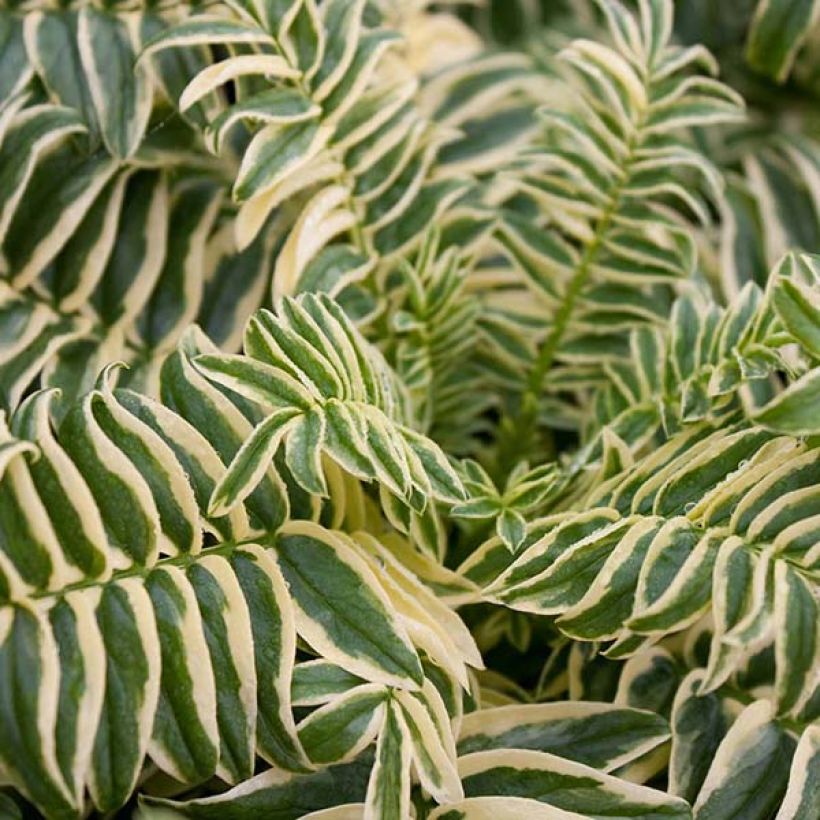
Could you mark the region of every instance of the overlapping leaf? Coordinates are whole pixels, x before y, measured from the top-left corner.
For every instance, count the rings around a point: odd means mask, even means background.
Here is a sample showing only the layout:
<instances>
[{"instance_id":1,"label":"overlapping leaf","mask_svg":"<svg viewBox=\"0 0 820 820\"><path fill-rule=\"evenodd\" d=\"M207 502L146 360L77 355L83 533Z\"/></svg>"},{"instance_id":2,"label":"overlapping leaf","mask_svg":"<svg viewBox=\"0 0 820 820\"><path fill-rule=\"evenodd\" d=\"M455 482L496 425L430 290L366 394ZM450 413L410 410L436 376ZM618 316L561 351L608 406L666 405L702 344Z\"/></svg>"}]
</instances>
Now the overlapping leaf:
<instances>
[{"instance_id":1,"label":"overlapping leaf","mask_svg":"<svg viewBox=\"0 0 820 820\"><path fill-rule=\"evenodd\" d=\"M327 495L327 486L322 470L323 453L360 480L377 481L419 511L423 511L430 498L451 503L463 497L459 479L438 446L403 423L404 413L399 383L375 348L369 346L340 308L327 297L307 295L293 299L282 299L277 316L264 310L251 320L245 332L245 356L206 355L195 359L196 368L216 383L260 404L268 414L244 443L212 496L210 510L223 513L251 493L281 445L285 452L285 461L295 481L309 494Z\"/></svg>"}]
</instances>

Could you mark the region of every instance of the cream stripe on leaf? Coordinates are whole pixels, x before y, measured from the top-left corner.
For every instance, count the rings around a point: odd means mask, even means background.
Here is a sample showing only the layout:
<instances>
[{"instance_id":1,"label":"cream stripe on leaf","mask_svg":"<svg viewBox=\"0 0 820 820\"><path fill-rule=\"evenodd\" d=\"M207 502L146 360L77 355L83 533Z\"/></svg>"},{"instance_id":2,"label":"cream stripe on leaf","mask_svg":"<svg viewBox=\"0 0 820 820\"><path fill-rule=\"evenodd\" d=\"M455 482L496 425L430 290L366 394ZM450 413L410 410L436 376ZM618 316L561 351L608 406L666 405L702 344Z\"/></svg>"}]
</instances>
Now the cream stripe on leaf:
<instances>
[{"instance_id":1,"label":"cream stripe on leaf","mask_svg":"<svg viewBox=\"0 0 820 820\"><path fill-rule=\"evenodd\" d=\"M194 320L201 303L204 284L203 277L205 246L220 205L222 193L214 181L204 180L181 186L171 204L168 229L168 243L163 267L152 292L136 322L137 335L151 348L166 349L176 342L184 328Z\"/></svg>"},{"instance_id":2,"label":"cream stripe on leaf","mask_svg":"<svg viewBox=\"0 0 820 820\"><path fill-rule=\"evenodd\" d=\"M268 343L272 363L276 363L277 359L300 380L309 391L317 398L327 395L337 398L343 398L343 381L323 352L298 335L288 322L280 321L271 313L264 311L258 316Z\"/></svg>"},{"instance_id":3,"label":"cream stripe on leaf","mask_svg":"<svg viewBox=\"0 0 820 820\"><path fill-rule=\"evenodd\" d=\"M321 110L298 90L286 88L278 89L274 88L248 97L226 109L212 121L206 133L206 141L209 148L213 153L219 153L226 138L235 125L240 122L261 123L282 126L290 126L315 120L320 116Z\"/></svg>"},{"instance_id":4,"label":"cream stripe on leaf","mask_svg":"<svg viewBox=\"0 0 820 820\"><path fill-rule=\"evenodd\" d=\"M153 733L147 753L161 769L181 782L193 783L205 781L215 773L219 751L214 678L196 597L182 569L170 566L156 568L147 578L145 584L153 608L161 653L160 693L154 718Z\"/></svg>"},{"instance_id":5,"label":"cream stripe on leaf","mask_svg":"<svg viewBox=\"0 0 820 820\"><path fill-rule=\"evenodd\" d=\"M380 684L367 684L353 688L330 701L313 712L298 725L299 739L312 763L324 765L346 762L355 758L372 742L382 727L385 717L385 704L388 699L388 691Z\"/></svg>"},{"instance_id":6,"label":"cream stripe on leaf","mask_svg":"<svg viewBox=\"0 0 820 820\"><path fill-rule=\"evenodd\" d=\"M237 218L219 225L209 239L206 248L207 271L203 298L196 321L210 339L223 350L240 350L244 320L264 299L269 277L269 263L277 237L273 230L264 232L246 245L241 245L238 240ZM271 220L272 226L277 222L275 217Z\"/></svg>"},{"instance_id":7,"label":"cream stripe on leaf","mask_svg":"<svg viewBox=\"0 0 820 820\"><path fill-rule=\"evenodd\" d=\"M93 204L67 244L57 258L52 276L52 290L62 312L78 311L87 301L105 271L107 262L114 246L125 191L130 174L126 171L115 175Z\"/></svg>"},{"instance_id":8,"label":"cream stripe on leaf","mask_svg":"<svg viewBox=\"0 0 820 820\"><path fill-rule=\"evenodd\" d=\"M200 375L191 362L191 358L203 353L211 355L213 351L210 343L200 334L190 330L183 338L178 350L168 358L163 366L161 381L162 402L203 434L224 464L229 463L234 458L242 443L249 435L252 428L240 411L230 400ZM288 500L282 481L273 470L268 470L262 481L244 503L251 515L251 527L261 531L275 531L288 516Z\"/></svg>"},{"instance_id":9,"label":"cream stripe on leaf","mask_svg":"<svg viewBox=\"0 0 820 820\"><path fill-rule=\"evenodd\" d=\"M23 21L10 13L5 13L0 24L4 45L3 72L3 79L0 85L0 97L6 102L23 89L31 78L33 71L25 48Z\"/></svg>"},{"instance_id":10,"label":"cream stripe on leaf","mask_svg":"<svg viewBox=\"0 0 820 820\"><path fill-rule=\"evenodd\" d=\"M315 407L298 419L287 437L285 447L285 463L296 481L304 489L315 495L326 496L328 492L323 472L321 455L324 445L326 420L322 411Z\"/></svg>"},{"instance_id":11,"label":"cream stripe on leaf","mask_svg":"<svg viewBox=\"0 0 820 820\"><path fill-rule=\"evenodd\" d=\"M820 398L820 367L815 367L797 380L752 416L754 421L762 426L776 431L797 435L816 435L820 429L814 411Z\"/></svg>"},{"instance_id":12,"label":"cream stripe on leaf","mask_svg":"<svg viewBox=\"0 0 820 820\"><path fill-rule=\"evenodd\" d=\"M269 364L254 357L237 355L214 354L206 352L198 356L195 361L196 369L218 384L233 391L240 392L240 387L243 396L267 409L283 410L292 407L303 411L309 409L314 398L307 390L293 375L274 364ZM254 333L254 328L249 328L248 335ZM257 335L261 338L261 332L257 331Z\"/></svg>"},{"instance_id":13,"label":"cream stripe on leaf","mask_svg":"<svg viewBox=\"0 0 820 820\"><path fill-rule=\"evenodd\" d=\"M423 663L426 679L422 688L421 699L431 715L436 725L442 727L449 719L452 735L452 745L455 746L455 738L460 731L465 705L464 691L460 687L457 681L442 668L425 659ZM450 738L446 728L441 728L441 735L445 741L449 752L455 758L455 750L450 745Z\"/></svg>"},{"instance_id":14,"label":"cream stripe on leaf","mask_svg":"<svg viewBox=\"0 0 820 820\"><path fill-rule=\"evenodd\" d=\"M365 90L385 52L400 41L400 35L388 30L373 29L364 33L359 40L356 50L342 78L322 102L323 110L332 122L337 122L352 106Z\"/></svg>"},{"instance_id":15,"label":"cream stripe on leaf","mask_svg":"<svg viewBox=\"0 0 820 820\"><path fill-rule=\"evenodd\" d=\"M419 240L431 226L469 190L470 180L463 176L450 179L435 179L422 187L415 198L408 202L406 211L376 232L372 239L376 251L387 258L404 253L410 253Z\"/></svg>"},{"instance_id":16,"label":"cream stripe on leaf","mask_svg":"<svg viewBox=\"0 0 820 820\"><path fill-rule=\"evenodd\" d=\"M614 699L615 703L636 708L647 708L665 716L669 715L673 698L681 682L682 672L674 656L664 648L655 646L636 653L627 660L622 669L618 682L618 688Z\"/></svg>"},{"instance_id":17,"label":"cream stripe on leaf","mask_svg":"<svg viewBox=\"0 0 820 820\"><path fill-rule=\"evenodd\" d=\"M241 204L235 223L235 233L237 245L240 249L244 249L253 241L272 212L291 197L318 183L328 183L337 179L344 171L344 165L331 159L326 159L326 151L316 156L313 163L287 176L272 187Z\"/></svg>"},{"instance_id":18,"label":"cream stripe on leaf","mask_svg":"<svg viewBox=\"0 0 820 820\"><path fill-rule=\"evenodd\" d=\"M660 522L649 520L635 525L607 558L600 572L584 597L560 616L559 622L564 633L576 639L599 640L615 638L621 630L618 624L623 623L632 612L641 569L649 547L658 532Z\"/></svg>"},{"instance_id":19,"label":"cream stripe on leaf","mask_svg":"<svg viewBox=\"0 0 820 820\"><path fill-rule=\"evenodd\" d=\"M106 688L100 722L97 728L88 779L88 787L95 806L101 811L113 811L125 804L136 784L151 737L160 688L161 651L159 638L149 595L140 581L132 577L103 588L97 610L97 623L105 649L106 667Z\"/></svg>"},{"instance_id":20,"label":"cream stripe on leaf","mask_svg":"<svg viewBox=\"0 0 820 820\"><path fill-rule=\"evenodd\" d=\"M4 606L0 614L0 757L4 769L15 785L47 814L73 816L79 809L72 792L65 784L57 760L54 732L59 696L59 663L57 648L45 618L28 605Z\"/></svg>"},{"instance_id":21,"label":"cream stripe on leaf","mask_svg":"<svg viewBox=\"0 0 820 820\"><path fill-rule=\"evenodd\" d=\"M413 765L422 786L438 803L455 802L463 797L462 785L456 768L455 748L448 719L443 725L435 722L427 706L422 702L417 694L396 690L394 697L400 708L399 715L411 744Z\"/></svg>"},{"instance_id":22,"label":"cream stripe on leaf","mask_svg":"<svg viewBox=\"0 0 820 820\"><path fill-rule=\"evenodd\" d=\"M48 520L67 564L74 566L87 578L106 578L111 565L124 564L124 557L109 548L102 520L89 490L73 463L55 440L48 420L48 410L52 396L46 393L32 395L14 416L13 423L15 431L37 443L40 457L20 469L28 470L33 486L29 485L27 496L33 502L35 492L41 502L41 526ZM7 552L14 542L6 540L13 532L19 533L27 518L21 515L11 530L6 528L12 524L10 520L2 527L5 545L2 552ZM28 547L33 560L36 556L36 541L29 540ZM6 509L16 496L10 494L5 496L6 502L0 506Z\"/></svg>"},{"instance_id":23,"label":"cream stripe on leaf","mask_svg":"<svg viewBox=\"0 0 820 820\"><path fill-rule=\"evenodd\" d=\"M777 565L773 558L773 549L769 546L759 554L751 584L752 590L752 602L739 621L725 636L726 643L740 648L748 646L758 648L769 639L771 631L771 622L774 600L774 578Z\"/></svg>"},{"instance_id":24,"label":"cream stripe on leaf","mask_svg":"<svg viewBox=\"0 0 820 820\"><path fill-rule=\"evenodd\" d=\"M32 320L26 330L26 336L33 330L33 341L11 355L2 365L2 378L0 382L4 388L6 404L11 408L15 407L35 380L39 377L44 386L54 386L49 383L50 372L65 355L76 349L72 343L76 343L82 348L88 338L92 323L86 316L62 316L41 303L25 296L16 303L27 303L33 309L31 313ZM93 371L85 374L85 383L79 389L86 389L90 386L99 366L113 350L102 347L95 351L103 354L94 361ZM115 339L114 352L115 357L118 352ZM23 308L27 313L29 308Z\"/></svg>"},{"instance_id":25,"label":"cream stripe on leaf","mask_svg":"<svg viewBox=\"0 0 820 820\"><path fill-rule=\"evenodd\" d=\"M346 155L346 163L355 176L354 194L365 204L385 191L405 169L415 154L422 140L430 135L430 125L419 119L414 111L403 108L371 134L352 148ZM356 112L352 109L349 116Z\"/></svg>"},{"instance_id":26,"label":"cream stripe on leaf","mask_svg":"<svg viewBox=\"0 0 820 820\"><path fill-rule=\"evenodd\" d=\"M408 567L396 553L391 551L389 546L381 543L375 538L365 533L354 533L353 538L374 556L380 564L380 574L389 578L403 594L417 602L435 623L442 634L452 646L452 651L465 662L477 668L481 668L482 662L481 655L472 636L459 616L426 587L414 572L412 567Z\"/></svg>"},{"instance_id":27,"label":"cream stripe on leaf","mask_svg":"<svg viewBox=\"0 0 820 820\"><path fill-rule=\"evenodd\" d=\"M161 49L154 53L152 59L140 62L140 52L147 43L183 19L185 15L184 9L168 14L168 10L146 9L137 16L132 26L138 61L150 74L154 89L154 106L177 100L197 72L205 69L215 56L205 46L193 44L187 48L183 60L180 53ZM187 125L200 128L205 124L207 115L212 113L217 104L218 94L214 93L187 110L184 119ZM180 143L163 145L156 154L149 149L150 154L164 158L182 155L192 160L200 152L190 151L191 145L184 146ZM152 131L149 127L142 149L151 144Z\"/></svg>"},{"instance_id":28,"label":"cream stripe on leaf","mask_svg":"<svg viewBox=\"0 0 820 820\"><path fill-rule=\"evenodd\" d=\"M569 702L548 704L503 706L465 714L458 741L459 755L491 749L520 748L552 753L605 772L610 772L640 757L663 743L670 736L664 719L652 712L599 703Z\"/></svg>"},{"instance_id":29,"label":"cream stripe on leaf","mask_svg":"<svg viewBox=\"0 0 820 820\"><path fill-rule=\"evenodd\" d=\"M109 540L132 560L140 565L151 566L157 561L161 528L159 512L148 484L131 461L106 434L102 425L106 424L104 402L101 393L92 392L70 411L59 430L59 442L78 468L90 490L101 515Z\"/></svg>"},{"instance_id":30,"label":"cream stripe on leaf","mask_svg":"<svg viewBox=\"0 0 820 820\"><path fill-rule=\"evenodd\" d=\"M466 662L480 668L482 664L476 649L468 654L461 651L445 627L453 614L420 584L402 586L397 576L389 571L390 562L396 563L394 559L381 549L371 555L367 556L370 566L388 597L409 637L416 646L427 654L430 659L445 669L467 690L469 683ZM367 549L370 538L362 533L356 533L356 541Z\"/></svg>"},{"instance_id":31,"label":"cream stripe on leaf","mask_svg":"<svg viewBox=\"0 0 820 820\"><path fill-rule=\"evenodd\" d=\"M45 104L26 108L13 119L0 142L0 212L0 235L4 235L34 170L38 159L43 152L69 135L85 131L85 125L73 109L54 105Z\"/></svg>"},{"instance_id":32,"label":"cream stripe on leaf","mask_svg":"<svg viewBox=\"0 0 820 820\"><path fill-rule=\"evenodd\" d=\"M799 2L792 0L760 0L757 5L748 34L746 46L746 59L754 68L781 83L785 81L792 69L795 58L801 46L820 17L820 4L814 0Z\"/></svg>"},{"instance_id":33,"label":"cream stripe on leaf","mask_svg":"<svg viewBox=\"0 0 820 820\"><path fill-rule=\"evenodd\" d=\"M26 49L39 77L52 94L63 104L77 110L81 115L89 130L93 141L99 142L99 127L89 85L81 60L77 37L78 13L47 11L35 11L26 16L24 22Z\"/></svg>"},{"instance_id":34,"label":"cream stripe on leaf","mask_svg":"<svg viewBox=\"0 0 820 820\"><path fill-rule=\"evenodd\" d=\"M297 775L274 768L263 772L222 794L183 802L145 796L140 800L146 808L169 809L184 816L215 819L227 814L241 816L263 813L303 816L312 811L320 812L340 804L360 803L364 801L372 760L359 760L306 775Z\"/></svg>"},{"instance_id":35,"label":"cream stripe on leaf","mask_svg":"<svg viewBox=\"0 0 820 820\"><path fill-rule=\"evenodd\" d=\"M95 617L95 606L99 596L85 591L77 591L57 600L48 612L49 625L57 645L60 669L60 691L55 736L57 760L66 783L71 790L77 805L83 805L85 780L94 744L95 733L101 713L105 689L105 651Z\"/></svg>"},{"instance_id":36,"label":"cream stripe on leaf","mask_svg":"<svg viewBox=\"0 0 820 820\"><path fill-rule=\"evenodd\" d=\"M672 735L669 769L669 792L694 803L706 777L712 760L729 726L729 717L719 696L713 693L702 694L706 674L696 669L684 679L675 696L670 720Z\"/></svg>"},{"instance_id":37,"label":"cream stripe on leaf","mask_svg":"<svg viewBox=\"0 0 820 820\"><path fill-rule=\"evenodd\" d=\"M104 142L113 156L123 158L131 156L138 147L148 123L152 105L153 92L150 76L145 65L135 64L135 56L129 24L134 18L123 18L87 6L79 11L77 30L77 40L80 56Z\"/></svg>"},{"instance_id":38,"label":"cream stripe on leaf","mask_svg":"<svg viewBox=\"0 0 820 820\"><path fill-rule=\"evenodd\" d=\"M292 686L292 699L294 706L318 706L330 702L354 688L364 683L363 679L353 675L337 665L321 659L296 664L293 671Z\"/></svg>"},{"instance_id":39,"label":"cream stripe on leaf","mask_svg":"<svg viewBox=\"0 0 820 820\"><path fill-rule=\"evenodd\" d=\"M302 303L306 310L299 310L300 304L292 300L282 300L280 310L289 327L309 342L336 373L345 391L350 395L358 397L352 358L355 354L350 343L345 344L343 339L339 338L338 322L334 323L333 317L326 312L320 310L317 304L306 302Z\"/></svg>"},{"instance_id":40,"label":"cream stripe on leaf","mask_svg":"<svg viewBox=\"0 0 820 820\"><path fill-rule=\"evenodd\" d=\"M715 562L712 615L714 622L714 628L705 675L699 686L699 693L706 693L713 690L725 682L738 663L744 648L726 643L723 639L745 616L751 608L754 588L753 581L758 556L746 548L741 539L731 536L723 542Z\"/></svg>"},{"instance_id":41,"label":"cream stripe on leaf","mask_svg":"<svg viewBox=\"0 0 820 820\"><path fill-rule=\"evenodd\" d=\"M190 484L173 452L157 434L125 409L115 398L107 384L99 393L101 400L96 405L96 417L101 429L138 470L149 486L157 508L162 532L161 551L166 554L197 552L201 549L197 504ZM102 379L110 379L109 373L104 373Z\"/></svg>"},{"instance_id":42,"label":"cream stripe on leaf","mask_svg":"<svg viewBox=\"0 0 820 820\"><path fill-rule=\"evenodd\" d=\"M554 563L531 581L524 581L519 585L503 591L499 597L507 604L526 611L560 613L581 600L589 585L598 574L610 553L629 529L629 520L619 522L585 539L556 559ZM571 556L578 556L574 562ZM525 553L521 559L529 557Z\"/></svg>"},{"instance_id":43,"label":"cream stripe on leaf","mask_svg":"<svg viewBox=\"0 0 820 820\"><path fill-rule=\"evenodd\" d=\"M11 462L18 457L27 454L31 456L40 456L40 448L36 446L31 442L16 437L10 431L6 422L6 416L4 412L0 416L0 478L3 475Z\"/></svg>"},{"instance_id":44,"label":"cream stripe on leaf","mask_svg":"<svg viewBox=\"0 0 820 820\"><path fill-rule=\"evenodd\" d=\"M618 522L618 515L614 510L601 507L590 511L567 517L568 521L545 519L546 531L542 537L536 538L529 545L525 542L514 561L506 560L503 572L493 586L515 587L522 583L527 583L538 578L553 565L554 561L571 546L581 546L608 534Z\"/></svg>"},{"instance_id":45,"label":"cream stripe on leaf","mask_svg":"<svg viewBox=\"0 0 820 820\"><path fill-rule=\"evenodd\" d=\"M376 747L376 756L368 783L363 820L402 820L410 814L410 776L411 742L401 717L400 709L397 703L389 701L386 708L386 714Z\"/></svg>"},{"instance_id":46,"label":"cream stripe on leaf","mask_svg":"<svg viewBox=\"0 0 820 820\"><path fill-rule=\"evenodd\" d=\"M301 636L322 656L366 680L415 689L422 683L423 675L419 659L394 613L388 598L364 560L340 537L313 523L292 521L281 529L275 543L275 552L296 607L297 628Z\"/></svg>"},{"instance_id":47,"label":"cream stripe on leaf","mask_svg":"<svg viewBox=\"0 0 820 820\"><path fill-rule=\"evenodd\" d=\"M189 82L179 99L179 109L185 111L217 88L241 76L261 74L270 77L280 77L292 79L299 77L299 72L290 66L286 60L278 55L254 54L245 54L232 57L214 64L201 71Z\"/></svg>"},{"instance_id":48,"label":"cream stripe on leaf","mask_svg":"<svg viewBox=\"0 0 820 820\"><path fill-rule=\"evenodd\" d=\"M467 797L490 796L494 794L538 800L566 811L574 811L584 816L598 816L606 814L643 817L647 820L669 817L691 818L691 810L688 804L682 799L599 772L587 766L545 753L527 750L508 749L504 750L479 752L459 758L458 769Z\"/></svg>"},{"instance_id":49,"label":"cream stripe on leaf","mask_svg":"<svg viewBox=\"0 0 820 820\"><path fill-rule=\"evenodd\" d=\"M775 820L798 820L802 817L810 817L820 812L820 728L816 724L807 727L800 737L792 763L787 790Z\"/></svg>"},{"instance_id":50,"label":"cream stripe on leaf","mask_svg":"<svg viewBox=\"0 0 820 820\"><path fill-rule=\"evenodd\" d=\"M209 555L190 565L187 571L187 578L196 596L208 649L216 692L216 714L220 743L217 773L230 784L250 778L253 772L256 741L257 701L257 681L250 614L238 580L227 560L223 556Z\"/></svg>"},{"instance_id":51,"label":"cream stripe on leaf","mask_svg":"<svg viewBox=\"0 0 820 820\"><path fill-rule=\"evenodd\" d=\"M316 0L302 0L302 3L295 3L279 23L278 34L279 44L291 63L302 71L309 82L321 63L325 49L326 34Z\"/></svg>"},{"instance_id":52,"label":"cream stripe on leaf","mask_svg":"<svg viewBox=\"0 0 820 820\"><path fill-rule=\"evenodd\" d=\"M439 807L429 815L430 820L580 820L586 816L573 812L564 811L532 799L506 796L485 796L468 798L459 802Z\"/></svg>"},{"instance_id":53,"label":"cream stripe on leaf","mask_svg":"<svg viewBox=\"0 0 820 820\"><path fill-rule=\"evenodd\" d=\"M362 22L361 18L365 5L364 0L356 0L349 2L342 0L332 0L322 6L322 21L327 33L327 38L322 61L311 80L315 99L320 102L327 97L342 78L352 62L359 39Z\"/></svg>"},{"instance_id":54,"label":"cream stripe on leaf","mask_svg":"<svg viewBox=\"0 0 820 820\"><path fill-rule=\"evenodd\" d=\"M129 177L117 229L117 240L107 261L105 270L91 297L91 301L101 321L107 326L126 325L137 316L148 300L165 262L170 204L167 175L161 172L145 170L137 172Z\"/></svg>"},{"instance_id":55,"label":"cream stripe on leaf","mask_svg":"<svg viewBox=\"0 0 820 820\"><path fill-rule=\"evenodd\" d=\"M649 593L650 582L646 580L654 574L659 577L656 582L659 586L668 580L658 571L658 560L651 547L643 568L636 595L637 602L632 617L625 623L628 629L641 634L659 634L680 629L691 624L708 608L711 598L712 571L720 542L716 536L705 535L694 546L690 553L683 561L673 581L664 590L656 589ZM673 550L666 544L662 549L663 562L675 561Z\"/></svg>"},{"instance_id":56,"label":"cream stripe on leaf","mask_svg":"<svg viewBox=\"0 0 820 820\"><path fill-rule=\"evenodd\" d=\"M780 802L788 781L790 764L795 752L796 741L773 720L773 711L770 702L759 700L746 707L730 728L717 750L694 806L694 817L700 820L714 820L742 812L750 820L761 820L770 817Z\"/></svg>"},{"instance_id":57,"label":"cream stripe on leaf","mask_svg":"<svg viewBox=\"0 0 820 820\"><path fill-rule=\"evenodd\" d=\"M26 455L24 451L10 461L6 467L0 486L0 549L25 586L26 592L57 587L76 579L77 567L69 564L64 558L55 532L28 468Z\"/></svg>"},{"instance_id":58,"label":"cream stripe on leaf","mask_svg":"<svg viewBox=\"0 0 820 820\"><path fill-rule=\"evenodd\" d=\"M774 620L776 664L775 693L779 714L798 714L820 684L820 606L818 602L817 587L807 578L791 569L785 561L776 563L774 583Z\"/></svg>"},{"instance_id":59,"label":"cream stripe on leaf","mask_svg":"<svg viewBox=\"0 0 820 820\"><path fill-rule=\"evenodd\" d=\"M24 91L21 91L16 94L8 98L3 105L0 105L0 143L1 145L8 128L14 118L24 107L29 100L28 94Z\"/></svg>"},{"instance_id":60,"label":"cream stripe on leaf","mask_svg":"<svg viewBox=\"0 0 820 820\"><path fill-rule=\"evenodd\" d=\"M114 390L114 396L118 402L147 426L154 430L173 451L192 487L198 510L204 510L216 483L224 470L223 464L210 442L196 429L184 419L160 403L129 390ZM247 511L242 505L237 505L229 515L222 518L204 519L204 527L211 529L224 540L239 540L248 535L250 529Z\"/></svg>"},{"instance_id":61,"label":"cream stripe on leaf","mask_svg":"<svg viewBox=\"0 0 820 820\"><path fill-rule=\"evenodd\" d=\"M310 260L334 237L350 229L356 222L356 216L349 208L350 191L344 185L333 185L320 190L305 207L278 256L273 278L273 294L276 301L284 295L292 295L298 292L301 275Z\"/></svg>"},{"instance_id":62,"label":"cream stripe on leaf","mask_svg":"<svg viewBox=\"0 0 820 820\"><path fill-rule=\"evenodd\" d=\"M289 430L295 430L296 426L301 420L296 411L287 408L276 411L255 428L251 436L242 444L231 464L229 471L225 473L214 488L208 503L208 514L214 516L224 515L234 509L236 503L244 500L257 486L270 467L271 462L282 441Z\"/></svg>"},{"instance_id":63,"label":"cream stripe on leaf","mask_svg":"<svg viewBox=\"0 0 820 820\"><path fill-rule=\"evenodd\" d=\"M12 284L17 288L28 287L59 252L82 221L91 205L117 170L118 163L110 157L97 155L86 157L76 155L66 147L62 147L38 163L27 184L25 195L19 202L4 238L2 249L10 268L14 273Z\"/></svg>"},{"instance_id":64,"label":"cream stripe on leaf","mask_svg":"<svg viewBox=\"0 0 820 820\"><path fill-rule=\"evenodd\" d=\"M238 580L248 607L253 637L257 685L257 749L259 754L279 767L291 771L304 771L311 768L299 741L290 703L291 676L295 660L297 617L284 579L271 555L257 545L248 545L236 551L229 560Z\"/></svg>"},{"instance_id":65,"label":"cream stripe on leaf","mask_svg":"<svg viewBox=\"0 0 820 820\"><path fill-rule=\"evenodd\" d=\"M234 199L244 201L272 189L288 176L302 168L325 147L330 136L330 129L312 121L280 125L268 125L256 134L245 153L233 190Z\"/></svg>"},{"instance_id":66,"label":"cream stripe on leaf","mask_svg":"<svg viewBox=\"0 0 820 820\"><path fill-rule=\"evenodd\" d=\"M216 16L199 15L187 21L161 32L145 44L139 58L144 59L150 55L164 49L185 46L224 43L253 43L272 44L272 37L257 26L244 24L238 21Z\"/></svg>"},{"instance_id":67,"label":"cream stripe on leaf","mask_svg":"<svg viewBox=\"0 0 820 820\"><path fill-rule=\"evenodd\" d=\"M820 275L818 258L814 255L790 255L781 261L777 269L772 295L773 306L778 316L787 330L801 345L806 352L816 358L820 358L820 311L816 304L816 296ZM814 276L807 276L808 282L796 274L792 268L799 267L812 270Z\"/></svg>"}]
</instances>

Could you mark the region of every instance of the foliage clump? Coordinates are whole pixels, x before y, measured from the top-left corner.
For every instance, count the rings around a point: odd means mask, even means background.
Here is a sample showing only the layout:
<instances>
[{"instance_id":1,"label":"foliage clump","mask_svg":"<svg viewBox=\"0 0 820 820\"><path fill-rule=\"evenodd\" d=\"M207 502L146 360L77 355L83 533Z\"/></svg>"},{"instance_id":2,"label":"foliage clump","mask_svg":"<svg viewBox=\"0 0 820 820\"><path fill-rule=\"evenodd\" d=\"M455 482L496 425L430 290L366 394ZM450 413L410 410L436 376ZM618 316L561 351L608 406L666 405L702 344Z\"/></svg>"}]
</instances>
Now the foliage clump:
<instances>
[{"instance_id":1,"label":"foliage clump","mask_svg":"<svg viewBox=\"0 0 820 820\"><path fill-rule=\"evenodd\" d=\"M701 1L673 6L672 0L442 3L387 0L223 0L213 3L21 0L0 11L0 817L149 817L428 820L607 817L814 820L820 817L820 262L819 4L778 0L733 4L730 16Z\"/></svg>"}]
</instances>

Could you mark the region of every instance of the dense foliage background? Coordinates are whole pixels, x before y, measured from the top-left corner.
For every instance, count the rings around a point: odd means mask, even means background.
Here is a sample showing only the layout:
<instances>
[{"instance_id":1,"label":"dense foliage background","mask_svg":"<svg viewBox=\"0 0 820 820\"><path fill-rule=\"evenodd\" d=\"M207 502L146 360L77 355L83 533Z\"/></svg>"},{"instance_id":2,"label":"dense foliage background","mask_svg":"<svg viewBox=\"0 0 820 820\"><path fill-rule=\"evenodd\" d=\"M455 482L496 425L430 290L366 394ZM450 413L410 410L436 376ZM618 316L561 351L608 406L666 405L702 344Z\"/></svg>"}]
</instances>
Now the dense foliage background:
<instances>
[{"instance_id":1,"label":"dense foliage background","mask_svg":"<svg viewBox=\"0 0 820 820\"><path fill-rule=\"evenodd\" d=\"M20 0L0 8L0 817L386 818L658 818L816 820L820 817L820 255L820 18L818 0L686 0L430 3L419 0L228 0L194 3L141 0Z\"/></svg>"}]
</instances>

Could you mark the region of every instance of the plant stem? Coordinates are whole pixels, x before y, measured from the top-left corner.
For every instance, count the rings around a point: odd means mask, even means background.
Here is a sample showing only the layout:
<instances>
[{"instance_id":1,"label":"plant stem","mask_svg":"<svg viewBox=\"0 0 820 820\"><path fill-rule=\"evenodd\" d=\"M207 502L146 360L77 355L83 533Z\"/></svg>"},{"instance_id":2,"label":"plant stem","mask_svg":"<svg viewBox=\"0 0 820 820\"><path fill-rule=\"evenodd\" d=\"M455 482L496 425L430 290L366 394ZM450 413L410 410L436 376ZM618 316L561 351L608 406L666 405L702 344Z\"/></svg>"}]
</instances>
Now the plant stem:
<instances>
[{"instance_id":1,"label":"plant stem","mask_svg":"<svg viewBox=\"0 0 820 820\"><path fill-rule=\"evenodd\" d=\"M620 205L622 193L629 180L636 149L640 142L641 121L637 121L629 138L620 179L616 181L609 193L607 204L595 224L593 236L585 248L566 290L562 301L555 315L553 324L539 350L527 380L527 386L521 398L517 415L513 417L506 416L502 419L499 434L498 465L498 476L505 478L520 459L528 457L536 442L539 399L543 392L545 382L570 323L578 298L586 285L615 215Z\"/></svg>"}]
</instances>

